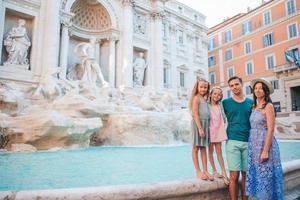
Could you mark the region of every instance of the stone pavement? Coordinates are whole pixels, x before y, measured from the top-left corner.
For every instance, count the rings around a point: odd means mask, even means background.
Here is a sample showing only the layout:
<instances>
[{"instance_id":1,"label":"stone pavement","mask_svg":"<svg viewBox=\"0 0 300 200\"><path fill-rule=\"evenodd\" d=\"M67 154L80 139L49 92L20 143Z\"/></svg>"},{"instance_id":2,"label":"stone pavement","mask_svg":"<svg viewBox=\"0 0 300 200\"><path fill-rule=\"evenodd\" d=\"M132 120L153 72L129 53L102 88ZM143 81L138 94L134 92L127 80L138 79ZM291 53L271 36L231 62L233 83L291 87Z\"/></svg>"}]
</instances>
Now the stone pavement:
<instances>
[{"instance_id":1,"label":"stone pavement","mask_svg":"<svg viewBox=\"0 0 300 200\"><path fill-rule=\"evenodd\" d=\"M300 188L297 188L291 191L289 191L285 193L285 198L283 199L288 200L300 200Z\"/></svg>"}]
</instances>

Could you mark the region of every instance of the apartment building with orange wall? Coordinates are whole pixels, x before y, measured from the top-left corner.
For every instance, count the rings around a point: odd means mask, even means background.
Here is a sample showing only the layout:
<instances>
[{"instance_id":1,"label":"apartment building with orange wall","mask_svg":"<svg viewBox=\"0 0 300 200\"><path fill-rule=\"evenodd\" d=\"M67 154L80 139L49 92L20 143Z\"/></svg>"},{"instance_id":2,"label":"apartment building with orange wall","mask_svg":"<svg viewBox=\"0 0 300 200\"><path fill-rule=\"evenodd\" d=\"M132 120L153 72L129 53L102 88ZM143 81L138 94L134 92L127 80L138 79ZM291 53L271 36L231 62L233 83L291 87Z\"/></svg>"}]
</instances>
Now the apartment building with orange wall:
<instances>
[{"instance_id":1,"label":"apartment building with orange wall","mask_svg":"<svg viewBox=\"0 0 300 200\"><path fill-rule=\"evenodd\" d=\"M271 96L277 111L288 112L300 110L300 63L298 62L300 57L300 34L299 30L300 24L300 0L272 0L267 2L263 2L259 7L242 14L238 14L209 29L208 34L208 57L209 79L212 84L220 86L223 90L224 98L231 96L231 93L226 81L232 76L238 76L242 78L244 83L244 92L248 97L252 97L250 85L250 81L256 78L263 77L272 82L275 91ZM286 52L289 57L286 57Z\"/></svg>"}]
</instances>

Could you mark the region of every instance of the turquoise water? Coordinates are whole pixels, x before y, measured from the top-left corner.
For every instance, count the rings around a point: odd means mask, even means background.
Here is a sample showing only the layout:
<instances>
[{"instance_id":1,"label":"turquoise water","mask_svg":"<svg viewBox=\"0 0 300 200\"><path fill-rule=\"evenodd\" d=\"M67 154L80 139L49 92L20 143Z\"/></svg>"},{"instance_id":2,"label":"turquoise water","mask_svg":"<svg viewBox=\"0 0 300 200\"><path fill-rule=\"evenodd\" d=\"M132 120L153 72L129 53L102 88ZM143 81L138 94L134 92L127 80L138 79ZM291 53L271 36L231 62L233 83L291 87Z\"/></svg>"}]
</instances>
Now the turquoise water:
<instances>
[{"instance_id":1,"label":"turquoise water","mask_svg":"<svg viewBox=\"0 0 300 200\"><path fill-rule=\"evenodd\" d=\"M17 153L0 153L0 190L18 190L41 189L66 188L88 187L101 186L130 184L151 183L164 181L181 180L194 177L194 170L191 158L191 146L186 145L184 146L162 147L97 147L82 149L53 152ZM300 142L280 142L282 162L295 159L300 159Z\"/></svg>"}]
</instances>

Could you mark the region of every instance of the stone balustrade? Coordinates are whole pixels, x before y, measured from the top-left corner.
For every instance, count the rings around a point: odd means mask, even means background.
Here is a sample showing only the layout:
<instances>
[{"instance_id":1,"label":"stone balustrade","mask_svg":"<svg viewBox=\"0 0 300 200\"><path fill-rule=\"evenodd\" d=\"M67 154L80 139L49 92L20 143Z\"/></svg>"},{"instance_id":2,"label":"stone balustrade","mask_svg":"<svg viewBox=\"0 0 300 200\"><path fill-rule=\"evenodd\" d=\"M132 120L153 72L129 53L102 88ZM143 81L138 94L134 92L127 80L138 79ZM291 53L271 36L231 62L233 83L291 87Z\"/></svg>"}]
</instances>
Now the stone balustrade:
<instances>
[{"instance_id":1,"label":"stone balustrade","mask_svg":"<svg viewBox=\"0 0 300 200\"><path fill-rule=\"evenodd\" d=\"M96 187L90 188L68 189L41 190L31 191L4 191L0 192L0 199L11 199L18 200L37 199L58 200L62 199L66 200L70 199L77 200L87 199L92 200L100 199L107 200L127 200L146 199L150 200L153 199L176 200L183 200L200 199L207 200L212 199L216 200L220 199L224 200L229 199L228 190L227 188L221 179L213 181L206 181L194 179L188 179L190 180L157 183L155 184L127 185L123 186L116 186ZM300 187L300 160L294 160L284 163L283 162L284 180L284 191L286 192Z\"/></svg>"},{"instance_id":2,"label":"stone balustrade","mask_svg":"<svg viewBox=\"0 0 300 200\"><path fill-rule=\"evenodd\" d=\"M286 64L282 65L279 65L274 67L274 72L277 73L288 71L290 70L297 69L297 66L294 64Z\"/></svg>"}]
</instances>

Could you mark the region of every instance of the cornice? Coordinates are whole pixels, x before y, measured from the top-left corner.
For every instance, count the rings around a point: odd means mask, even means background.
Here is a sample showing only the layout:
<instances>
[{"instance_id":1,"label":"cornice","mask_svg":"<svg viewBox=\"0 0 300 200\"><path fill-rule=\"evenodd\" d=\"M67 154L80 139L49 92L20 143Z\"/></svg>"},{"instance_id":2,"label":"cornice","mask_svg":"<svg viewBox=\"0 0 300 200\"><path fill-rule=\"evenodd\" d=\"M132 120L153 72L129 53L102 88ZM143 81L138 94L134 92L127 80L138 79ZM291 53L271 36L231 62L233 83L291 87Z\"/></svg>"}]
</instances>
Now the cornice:
<instances>
[{"instance_id":1,"label":"cornice","mask_svg":"<svg viewBox=\"0 0 300 200\"><path fill-rule=\"evenodd\" d=\"M122 5L125 6L129 6L134 7L135 5L135 0L122 0Z\"/></svg>"},{"instance_id":2,"label":"cornice","mask_svg":"<svg viewBox=\"0 0 300 200\"><path fill-rule=\"evenodd\" d=\"M165 18L165 12L163 11L154 11L150 13L150 14L152 20L163 19Z\"/></svg>"},{"instance_id":3,"label":"cornice","mask_svg":"<svg viewBox=\"0 0 300 200\"><path fill-rule=\"evenodd\" d=\"M39 0L3 0L3 2L4 2L16 5L22 5L22 7L32 8L38 10L36 9L40 9L41 5L41 1Z\"/></svg>"}]
</instances>

